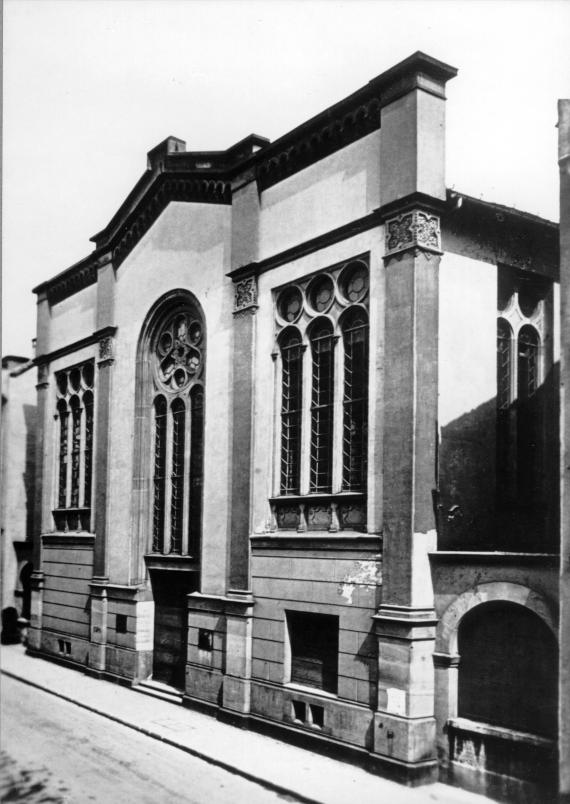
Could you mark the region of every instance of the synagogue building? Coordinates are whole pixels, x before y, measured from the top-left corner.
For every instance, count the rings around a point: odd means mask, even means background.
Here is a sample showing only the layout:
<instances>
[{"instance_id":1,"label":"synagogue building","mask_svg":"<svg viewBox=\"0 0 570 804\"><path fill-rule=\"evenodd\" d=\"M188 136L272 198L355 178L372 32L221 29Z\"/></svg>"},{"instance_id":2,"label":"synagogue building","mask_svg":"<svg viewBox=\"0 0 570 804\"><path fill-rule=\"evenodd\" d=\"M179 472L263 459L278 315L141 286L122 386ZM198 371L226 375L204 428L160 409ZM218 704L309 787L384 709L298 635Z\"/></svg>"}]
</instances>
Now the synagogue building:
<instances>
[{"instance_id":1,"label":"synagogue building","mask_svg":"<svg viewBox=\"0 0 570 804\"><path fill-rule=\"evenodd\" d=\"M253 134L224 151L190 151L183 140L171 136L148 152L147 168L84 259L37 287L37 429L30 651L202 710L231 722L309 745L411 784L439 778L499 796L543 795L557 788L560 502L558 369L560 353L558 224L447 188L445 177L445 88L457 70L418 52L274 142Z\"/></svg>"}]
</instances>

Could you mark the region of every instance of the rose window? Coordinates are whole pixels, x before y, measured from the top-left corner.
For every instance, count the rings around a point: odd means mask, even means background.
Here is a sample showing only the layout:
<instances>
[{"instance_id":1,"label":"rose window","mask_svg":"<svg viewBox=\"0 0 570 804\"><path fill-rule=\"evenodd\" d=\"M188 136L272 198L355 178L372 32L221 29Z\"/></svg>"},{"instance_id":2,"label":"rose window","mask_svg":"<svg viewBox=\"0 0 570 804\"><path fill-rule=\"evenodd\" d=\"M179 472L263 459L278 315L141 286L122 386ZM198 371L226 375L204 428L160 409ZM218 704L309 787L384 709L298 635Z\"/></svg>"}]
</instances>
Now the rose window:
<instances>
[{"instance_id":1,"label":"rose window","mask_svg":"<svg viewBox=\"0 0 570 804\"><path fill-rule=\"evenodd\" d=\"M155 355L156 359L156 373L159 384L167 390L177 393L187 388L191 382L197 378L201 372L202 364L202 353L201 344L203 335L201 323L185 313L179 313L164 326L157 340Z\"/></svg>"}]
</instances>

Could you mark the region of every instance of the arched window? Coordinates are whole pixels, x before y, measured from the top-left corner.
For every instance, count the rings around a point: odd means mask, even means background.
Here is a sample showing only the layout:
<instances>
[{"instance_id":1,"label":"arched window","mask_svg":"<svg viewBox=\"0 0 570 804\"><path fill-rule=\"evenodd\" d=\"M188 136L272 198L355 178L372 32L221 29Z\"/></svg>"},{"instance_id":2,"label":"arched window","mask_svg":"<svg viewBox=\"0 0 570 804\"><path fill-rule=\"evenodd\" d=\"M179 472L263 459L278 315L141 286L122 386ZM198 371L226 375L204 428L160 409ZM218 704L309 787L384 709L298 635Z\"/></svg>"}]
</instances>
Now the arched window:
<instances>
[{"instance_id":1,"label":"arched window","mask_svg":"<svg viewBox=\"0 0 570 804\"><path fill-rule=\"evenodd\" d=\"M537 332L531 325L524 325L519 332L517 353L518 375L517 450L517 474L519 493L531 504L536 498L536 493L539 429L537 392L539 383L539 337Z\"/></svg>"},{"instance_id":2,"label":"arched window","mask_svg":"<svg viewBox=\"0 0 570 804\"><path fill-rule=\"evenodd\" d=\"M203 441L204 416L203 389L206 344L203 317L196 303L189 298L180 295L159 306L152 316L139 353L139 367L144 376L142 380L142 396L149 401L140 400L140 409L152 411L150 429L152 490L151 503L151 539L144 538L153 553L198 556L202 511ZM139 438L144 439L146 430L142 429Z\"/></svg>"},{"instance_id":3,"label":"arched window","mask_svg":"<svg viewBox=\"0 0 570 804\"><path fill-rule=\"evenodd\" d=\"M346 491L365 491L366 486L368 418L368 316L362 308L354 308L344 319L342 325L344 352L343 433L343 465L342 488Z\"/></svg>"},{"instance_id":4,"label":"arched window","mask_svg":"<svg viewBox=\"0 0 570 804\"><path fill-rule=\"evenodd\" d=\"M466 614L460 624L458 634L458 648L460 656L458 687L458 713L460 717L489 724L550 737L556 736L557 726L557 682L558 652L556 638L547 626L535 613L520 605L506 602L489 602L477 606Z\"/></svg>"},{"instance_id":5,"label":"arched window","mask_svg":"<svg viewBox=\"0 0 570 804\"><path fill-rule=\"evenodd\" d=\"M312 360L312 373L310 431L310 492L330 493L332 489L332 458L334 383L334 340L332 323L327 319L317 319L310 332L310 341Z\"/></svg>"},{"instance_id":6,"label":"arched window","mask_svg":"<svg viewBox=\"0 0 570 804\"><path fill-rule=\"evenodd\" d=\"M53 513L56 527L59 531L82 530L89 530L91 521L92 471L93 459L94 395L94 361L90 361L56 373L58 434L57 458L58 456L56 506Z\"/></svg>"},{"instance_id":7,"label":"arched window","mask_svg":"<svg viewBox=\"0 0 570 804\"><path fill-rule=\"evenodd\" d=\"M300 486L301 421L302 417L302 366L303 348L298 330L289 329L284 331L279 342L281 354L282 369L281 398L281 451L280 490L281 494L299 494Z\"/></svg>"}]
</instances>

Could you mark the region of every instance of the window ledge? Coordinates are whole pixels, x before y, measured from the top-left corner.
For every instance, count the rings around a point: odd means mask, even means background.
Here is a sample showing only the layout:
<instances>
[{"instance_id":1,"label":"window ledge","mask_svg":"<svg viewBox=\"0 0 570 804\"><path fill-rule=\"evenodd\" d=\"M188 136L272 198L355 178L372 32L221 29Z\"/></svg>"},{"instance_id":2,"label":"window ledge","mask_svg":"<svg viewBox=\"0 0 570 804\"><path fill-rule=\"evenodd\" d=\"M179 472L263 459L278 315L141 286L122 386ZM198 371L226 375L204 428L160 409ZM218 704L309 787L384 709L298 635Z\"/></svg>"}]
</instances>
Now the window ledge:
<instances>
[{"instance_id":1,"label":"window ledge","mask_svg":"<svg viewBox=\"0 0 570 804\"><path fill-rule=\"evenodd\" d=\"M283 687L290 691L300 693L314 697L317 697L335 700L338 698L338 695L316 687L312 687L292 682L286 682Z\"/></svg>"},{"instance_id":2,"label":"window ledge","mask_svg":"<svg viewBox=\"0 0 570 804\"><path fill-rule=\"evenodd\" d=\"M510 563L521 564L545 564L554 566L558 565L560 558L559 554L551 553L540 553L493 551L468 551L456 550L454 551L435 551L428 554L431 561L437 563L466 563L478 561L483 563L498 564L506 564Z\"/></svg>"},{"instance_id":3,"label":"window ledge","mask_svg":"<svg viewBox=\"0 0 570 804\"><path fill-rule=\"evenodd\" d=\"M42 534L41 538L43 544L72 546L74 544L81 544L85 545L90 544L94 541L95 537L94 533L83 531L56 531L54 532Z\"/></svg>"},{"instance_id":4,"label":"window ledge","mask_svg":"<svg viewBox=\"0 0 570 804\"><path fill-rule=\"evenodd\" d=\"M380 534L365 534L355 531L340 531L336 533L331 533L327 531L310 531L302 532L281 530L277 532L250 535L252 550L271 549L297 549L329 551L334 550L354 551L359 550L375 553L380 552L382 547L382 539Z\"/></svg>"},{"instance_id":5,"label":"window ledge","mask_svg":"<svg viewBox=\"0 0 570 804\"><path fill-rule=\"evenodd\" d=\"M174 570L181 569L192 571L199 571L199 562L192 555L168 554L146 554L144 557L145 562L148 569Z\"/></svg>"},{"instance_id":6,"label":"window ledge","mask_svg":"<svg viewBox=\"0 0 570 804\"><path fill-rule=\"evenodd\" d=\"M511 742L522 743L528 745L549 748L555 745L555 741L551 739L534 734L497 726L464 718L458 717L448 720L447 725L452 729Z\"/></svg>"}]
</instances>

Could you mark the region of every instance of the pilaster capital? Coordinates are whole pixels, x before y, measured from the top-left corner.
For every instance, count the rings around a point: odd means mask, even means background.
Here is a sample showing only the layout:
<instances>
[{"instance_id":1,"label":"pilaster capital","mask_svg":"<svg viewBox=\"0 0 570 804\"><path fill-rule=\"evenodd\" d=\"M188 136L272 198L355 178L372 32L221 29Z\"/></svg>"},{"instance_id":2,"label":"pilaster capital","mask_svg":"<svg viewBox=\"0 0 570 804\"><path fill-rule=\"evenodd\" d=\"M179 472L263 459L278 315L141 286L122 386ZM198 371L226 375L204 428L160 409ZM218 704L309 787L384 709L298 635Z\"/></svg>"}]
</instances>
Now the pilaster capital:
<instances>
[{"instance_id":1,"label":"pilaster capital","mask_svg":"<svg viewBox=\"0 0 570 804\"><path fill-rule=\"evenodd\" d=\"M237 280L235 283L234 315L246 312L251 313L255 313L258 308L258 299L257 278L253 275Z\"/></svg>"},{"instance_id":2,"label":"pilaster capital","mask_svg":"<svg viewBox=\"0 0 570 804\"><path fill-rule=\"evenodd\" d=\"M113 335L106 335L99 340L98 351L98 364L99 368L106 366L112 365L114 362L115 347Z\"/></svg>"},{"instance_id":3,"label":"pilaster capital","mask_svg":"<svg viewBox=\"0 0 570 804\"><path fill-rule=\"evenodd\" d=\"M385 249L384 260L388 260L395 256L401 255L405 252L423 252L429 256L432 254L441 255L441 228L439 215L431 211L415 208L386 219L385 224Z\"/></svg>"}]
</instances>

